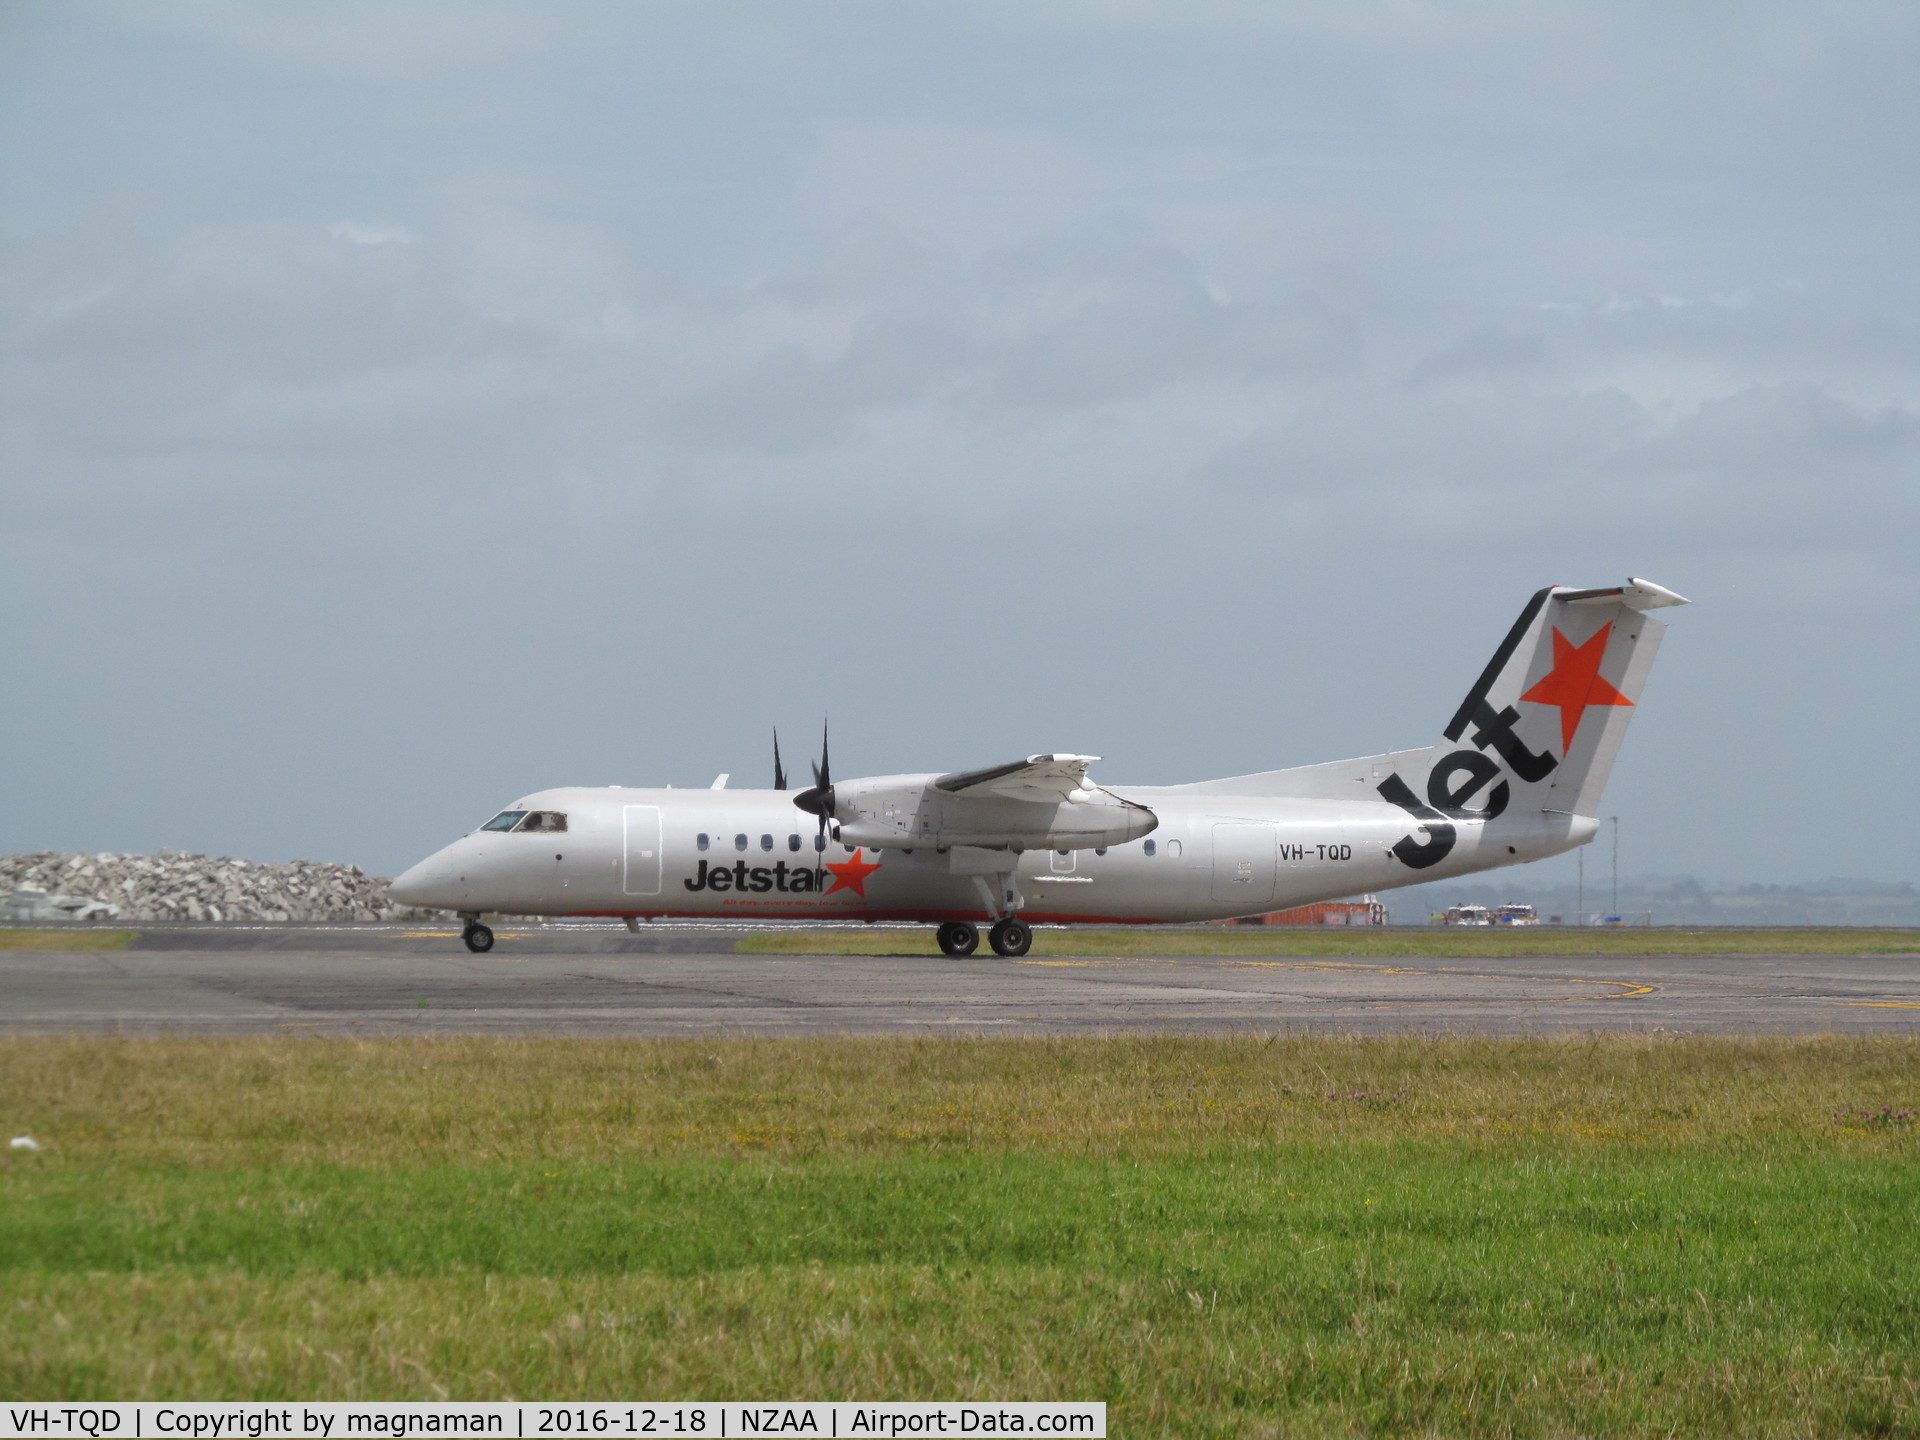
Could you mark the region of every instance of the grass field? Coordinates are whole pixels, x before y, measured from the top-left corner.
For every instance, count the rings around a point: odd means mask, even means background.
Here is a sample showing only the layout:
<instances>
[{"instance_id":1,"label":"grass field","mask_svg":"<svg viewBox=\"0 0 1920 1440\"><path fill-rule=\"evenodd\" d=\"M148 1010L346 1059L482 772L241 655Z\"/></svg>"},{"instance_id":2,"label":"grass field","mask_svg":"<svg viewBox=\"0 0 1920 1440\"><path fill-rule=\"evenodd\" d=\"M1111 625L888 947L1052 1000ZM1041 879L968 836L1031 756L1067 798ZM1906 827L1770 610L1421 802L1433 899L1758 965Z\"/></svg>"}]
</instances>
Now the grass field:
<instances>
[{"instance_id":1,"label":"grass field","mask_svg":"<svg viewBox=\"0 0 1920 1440\"><path fill-rule=\"evenodd\" d=\"M1115 1435L1906 1435L1920 1430L1920 1145L1909 1112L1920 1095L1920 1041L1904 1039L1108 1039L602 1042L565 1040L93 1039L0 1041L0 1130L37 1137L41 1151L0 1153L0 1392L11 1398L1104 1398Z\"/></svg>"},{"instance_id":2,"label":"grass field","mask_svg":"<svg viewBox=\"0 0 1920 1440\"><path fill-rule=\"evenodd\" d=\"M1069 928L1036 930L1033 954L1063 956L1116 955L1241 955L1490 958L1528 956L1920 953L1920 931L1853 928L1817 929L1563 929L1558 927L1393 929L1365 927L1209 926L1177 929ZM748 935L735 944L738 953L877 954L938 954L932 926L923 931L893 930L778 931Z\"/></svg>"}]
</instances>

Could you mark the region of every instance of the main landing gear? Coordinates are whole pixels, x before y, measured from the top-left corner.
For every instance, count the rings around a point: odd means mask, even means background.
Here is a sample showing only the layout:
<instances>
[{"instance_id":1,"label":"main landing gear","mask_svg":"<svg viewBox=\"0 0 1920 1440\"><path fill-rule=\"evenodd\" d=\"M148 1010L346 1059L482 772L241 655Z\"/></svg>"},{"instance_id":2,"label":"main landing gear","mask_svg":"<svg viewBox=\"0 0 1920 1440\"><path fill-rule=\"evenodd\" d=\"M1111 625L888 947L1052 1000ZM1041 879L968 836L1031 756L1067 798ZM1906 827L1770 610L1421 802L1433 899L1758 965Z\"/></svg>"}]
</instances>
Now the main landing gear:
<instances>
[{"instance_id":1,"label":"main landing gear","mask_svg":"<svg viewBox=\"0 0 1920 1440\"><path fill-rule=\"evenodd\" d=\"M1023 922L1011 915L996 922L989 930L988 939L993 951L1002 957L1015 958L1026 955L1030 950L1033 938L1031 928Z\"/></svg>"},{"instance_id":2,"label":"main landing gear","mask_svg":"<svg viewBox=\"0 0 1920 1440\"><path fill-rule=\"evenodd\" d=\"M940 925L937 932L937 941L942 952L948 956L958 958L972 954L978 947L979 937L978 928L969 923L959 922L948 922Z\"/></svg>"},{"instance_id":3,"label":"main landing gear","mask_svg":"<svg viewBox=\"0 0 1920 1440\"><path fill-rule=\"evenodd\" d=\"M1027 955L1032 943L1032 930L1016 916L1023 903L1013 873L1007 871L993 875L973 874L972 880L988 916L994 920L988 932L989 943L996 954L1009 959ZM972 925L956 922L941 926L941 947L948 955L963 955L971 952L977 942L977 931ZM950 938L955 930L965 930L969 937L963 950L949 948Z\"/></svg>"},{"instance_id":4,"label":"main landing gear","mask_svg":"<svg viewBox=\"0 0 1920 1440\"><path fill-rule=\"evenodd\" d=\"M1014 917L1009 916L994 923L988 931L989 944L996 954L1009 959L1027 955L1032 943L1032 931L1028 925ZM978 946L980 937L977 926L964 922L945 922L938 927L937 938L940 949L947 956L959 958L972 954Z\"/></svg>"}]
</instances>

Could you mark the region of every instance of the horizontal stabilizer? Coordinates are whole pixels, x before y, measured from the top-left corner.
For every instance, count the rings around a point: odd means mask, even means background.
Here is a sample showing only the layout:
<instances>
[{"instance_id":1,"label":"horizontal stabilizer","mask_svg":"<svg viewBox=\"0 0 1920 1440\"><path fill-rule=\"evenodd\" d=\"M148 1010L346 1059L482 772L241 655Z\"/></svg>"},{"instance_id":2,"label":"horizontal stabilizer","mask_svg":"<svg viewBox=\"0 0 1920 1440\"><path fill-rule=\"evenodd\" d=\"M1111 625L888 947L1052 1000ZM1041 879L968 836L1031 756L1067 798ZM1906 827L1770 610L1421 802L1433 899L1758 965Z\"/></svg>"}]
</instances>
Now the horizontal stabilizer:
<instances>
[{"instance_id":1,"label":"horizontal stabilizer","mask_svg":"<svg viewBox=\"0 0 1920 1440\"><path fill-rule=\"evenodd\" d=\"M1588 604L1615 602L1638 611L1689 604L1689 600L1655 583L1630 577L1626 585L1582 590L1555 589L1555 598L1567 604Z\"/></svg>"}]
</instances>

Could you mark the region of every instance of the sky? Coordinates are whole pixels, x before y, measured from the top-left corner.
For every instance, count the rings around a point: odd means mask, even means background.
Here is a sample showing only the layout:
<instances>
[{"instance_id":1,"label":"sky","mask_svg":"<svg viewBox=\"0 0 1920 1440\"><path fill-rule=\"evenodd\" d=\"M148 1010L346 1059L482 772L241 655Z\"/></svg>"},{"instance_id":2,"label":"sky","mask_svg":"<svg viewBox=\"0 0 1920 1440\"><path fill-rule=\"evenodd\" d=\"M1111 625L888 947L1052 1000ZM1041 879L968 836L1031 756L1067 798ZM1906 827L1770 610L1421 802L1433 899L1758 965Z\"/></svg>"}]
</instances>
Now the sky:
<instances>
[{"instance_id":1,"label":"sky","mask_svg":"<svg viewBox=\"0 0 1920 1440\"><path fill-rule=\"evenodd\" d=\"M1908 4L1206 3L9 3L0 25L0 850L156 850L349 861L392 874L528 791L560 784L769 784L773 726L798 771L830 716L837 775L951 770L1057 749L1102 756L1096 780L1164 784L1428 744L1534 589L1647 577L1684 594L1605 801L1620 817L1623 869L1771 883L1830 876L1920 880L1915 751L1920 685L1920 9Z\"/></svg>"}]
</instances>

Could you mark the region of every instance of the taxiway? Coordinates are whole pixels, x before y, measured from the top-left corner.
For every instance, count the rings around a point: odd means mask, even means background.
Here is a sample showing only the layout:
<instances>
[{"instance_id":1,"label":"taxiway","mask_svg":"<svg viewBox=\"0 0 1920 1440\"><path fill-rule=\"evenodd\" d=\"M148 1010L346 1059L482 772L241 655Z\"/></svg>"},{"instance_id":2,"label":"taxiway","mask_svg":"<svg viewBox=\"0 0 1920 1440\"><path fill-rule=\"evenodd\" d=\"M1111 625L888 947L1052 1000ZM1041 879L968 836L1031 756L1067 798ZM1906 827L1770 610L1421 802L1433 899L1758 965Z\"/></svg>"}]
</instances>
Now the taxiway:
<instances>
[{"instance_id":1,"label":"taxiway","mask_svg":"<svg viewBox=\"0 0 1920 1440\"><path fill-rule=\"evenodd\" d=\"M615 927L561 926L520 930L501 925L499 947L487 956L467 954L453 931L360 926L147 930L121 951L0 951L0 1032L92 1031L562 1034L664 1036L718 1032L771 1034L1295 1030L1371 1033L1418 1030L1517 1033L1611 1030L1733 1032L1910 1031L1920 1019L1920 956L1771 955L1371 960L1301 957L1047 957L1043 942L1023 961L980 955L959 961L920 952L925 937L902 931L899 956L733 954L738 929L658 926L635 936Z\"/></svg>"}]
</instances>

